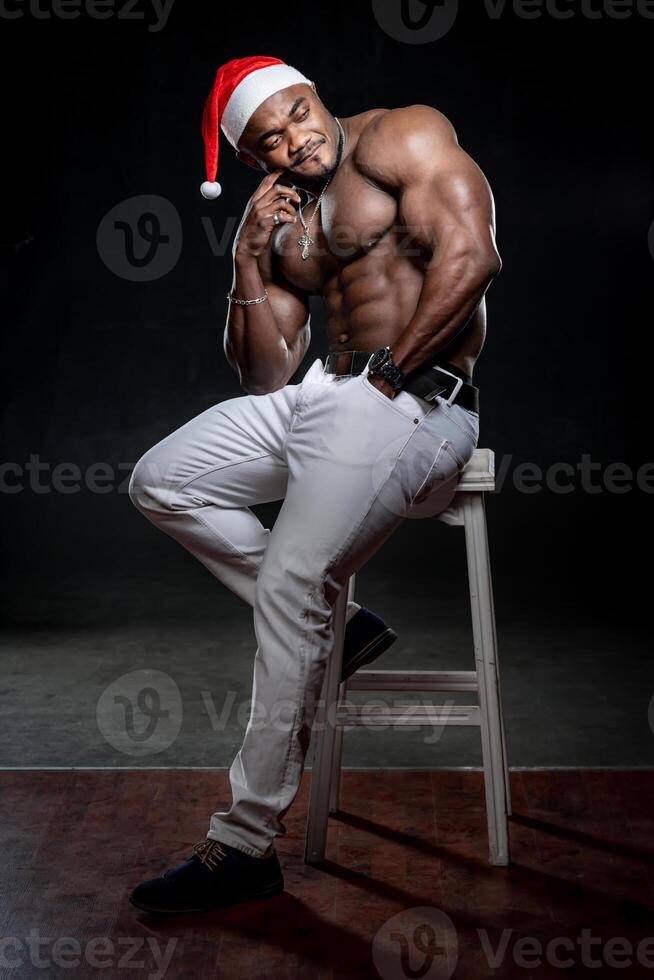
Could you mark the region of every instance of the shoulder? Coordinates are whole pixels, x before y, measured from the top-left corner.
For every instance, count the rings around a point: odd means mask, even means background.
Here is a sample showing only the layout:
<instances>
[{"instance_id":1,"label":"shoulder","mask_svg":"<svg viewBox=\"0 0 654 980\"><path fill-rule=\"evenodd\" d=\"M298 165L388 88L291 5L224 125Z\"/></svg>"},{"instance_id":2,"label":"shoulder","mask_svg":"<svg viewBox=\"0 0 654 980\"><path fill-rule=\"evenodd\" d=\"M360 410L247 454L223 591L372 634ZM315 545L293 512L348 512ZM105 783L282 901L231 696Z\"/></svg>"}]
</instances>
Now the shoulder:
<instances>
[{"instance_id":1,"label":"shoulder","mask_svg":"<svg viewBox=\"0 0 654 980\"><path fill-rule=\"evenodd\" d=\"M362 130L354 154L354 161L362 171L374 179L374 174L391 176L395 171L431 165L458 145L457 135L451 121L436 108L421 104L414 104L405 107L378 110L373 113Z\"/></svg>"},{"instance_id":2,"label":"shoulder","mask_svg":"<svg viewBox=\"0 0 654 980\"><path fill-rule=\"evenodd\" d=\"M414 104L405 107L375 110L363 127L359 140L359 146L370 144L385 138L394 138L411 143L426 138L446 142L457 141L456 133L450 120L439 110L434 107L422 104Z\"/></svg>"}]
</instances>

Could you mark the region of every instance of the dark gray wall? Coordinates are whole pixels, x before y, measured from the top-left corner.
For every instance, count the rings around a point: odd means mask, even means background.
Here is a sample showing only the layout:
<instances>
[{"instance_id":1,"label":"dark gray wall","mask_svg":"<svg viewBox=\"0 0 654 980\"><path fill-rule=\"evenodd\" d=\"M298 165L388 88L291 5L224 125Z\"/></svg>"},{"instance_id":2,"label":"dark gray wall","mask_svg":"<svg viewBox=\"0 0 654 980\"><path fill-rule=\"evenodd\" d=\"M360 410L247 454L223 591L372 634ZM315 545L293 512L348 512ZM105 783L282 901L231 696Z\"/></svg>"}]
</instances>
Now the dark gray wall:
<instances>
[{"instance_id":1,"label":"dark gray wall","mask_svg":"<svg viewBox=\"0 0 654 980\"><path fill-rule=\"evenodd\" d=\"M204 172L199 116L217 65L232 57L261 52L284 58L315 79L322 98L335 114L346 116L370 107L429 103L451 117L463 145L484 169L495 194L503 272L490 291L488 340L475 375L482 392L481 445L493 447L504 479L489 508L494 563L505 604L565 602L581 617L634 619L646 611L649 576L632 568L632 557L647 549L652 495L636 486L635 471L650 459L648 388L651 318L648 307L653 258L647 240L653 215L649 61L654 23L634 11L627 19L582 16L580 3L572 19L524 18L507 5L500 18L489 15L490 4L467 4L445 36L424 45L398 42L378 25L369 2L346 5L198 4L177 0L163 29L150 30L157 18L119 19L124 0L117 0L111 18L39 19L21 6L22 17L2 22L6 102L2 122L9 172L4 184L2 274L7 290L4 331L3 459L24 468L33 453L45 465L38 493L26 472L6 474L6 482L24 484L18 493L2 493L7 622L75 621L88 597L112 582L109 614L121 615L121 582L141 582L145 596L152 571L168 561L181 586L208 574L136 513L125 492L129 467L158 439L217 401L242 393L221 352L226 290L231 280L229 244L216 257L207 240L207 221L220 238L260 179L236 161L225 140L221 145L222 198L210 204L197 193ZM102 259L95 239L102 219L115 205L135 195L159 195L173 204L181 225L172 235L180 256L166 275L143 283L112 273ZM577 467L585 454L601 468L592 478L600 486L611 463L623 462L635 473L626 492L587 492L578 473L571 493L521 492L514 485L516 466L528 462L546 468L560 460ZM54 468L62 462L79 466L81 490L64 494L54 488ZM103 494L86 487L89 466L103 462L116 474ZM312 348L296 380L325 347L316 306ZM413 526L393 549L419 548L424 538ZM416 574L425 574L424 558L416 554ZM456 545L442 541L444 556Z\"/></svg>"}]
</instances>

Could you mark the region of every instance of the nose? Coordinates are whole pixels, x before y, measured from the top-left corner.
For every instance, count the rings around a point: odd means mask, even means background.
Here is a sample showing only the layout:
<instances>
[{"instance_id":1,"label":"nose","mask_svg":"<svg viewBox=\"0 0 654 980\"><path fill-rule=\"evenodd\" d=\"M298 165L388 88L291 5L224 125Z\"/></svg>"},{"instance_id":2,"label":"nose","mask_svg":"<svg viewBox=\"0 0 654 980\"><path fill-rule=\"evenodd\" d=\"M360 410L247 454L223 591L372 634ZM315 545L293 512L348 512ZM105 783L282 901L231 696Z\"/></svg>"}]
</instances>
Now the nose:
<instances>
[{"instance_id":1,"label":"nose","mask_svg":"<svg viewBox=\"0 0 654 980\"><path fill-rule=\"evenodd\" d=\"M293 129L290 131L289 144L289 153L291 157L303 156L311 141L311 135L298 129Z\"/></svg>"}]
</instances>

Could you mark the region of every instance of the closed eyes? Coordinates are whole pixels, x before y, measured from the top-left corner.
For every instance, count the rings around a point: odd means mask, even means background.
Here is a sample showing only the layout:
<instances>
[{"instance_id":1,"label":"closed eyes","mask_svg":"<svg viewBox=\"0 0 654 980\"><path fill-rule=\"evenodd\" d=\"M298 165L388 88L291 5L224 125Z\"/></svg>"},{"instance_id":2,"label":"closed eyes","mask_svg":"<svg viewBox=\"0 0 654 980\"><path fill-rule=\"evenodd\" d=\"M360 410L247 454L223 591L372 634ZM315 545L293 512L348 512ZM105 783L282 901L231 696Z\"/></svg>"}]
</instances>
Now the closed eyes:
<instances>
[{"instance_id":1,"label":"closed eyes","mask_svg":"<svg viewBox=\"0 0 654 980\"><path fill-rule=\"evenodd\" d=\"M310 112L310 108L307 108L301 116L297 117L296 121L304 121L308 116ZM279 142L278 138L275 143L264 146L264 150L271 150L276 148Z\"/></svg>"}]
</instances>

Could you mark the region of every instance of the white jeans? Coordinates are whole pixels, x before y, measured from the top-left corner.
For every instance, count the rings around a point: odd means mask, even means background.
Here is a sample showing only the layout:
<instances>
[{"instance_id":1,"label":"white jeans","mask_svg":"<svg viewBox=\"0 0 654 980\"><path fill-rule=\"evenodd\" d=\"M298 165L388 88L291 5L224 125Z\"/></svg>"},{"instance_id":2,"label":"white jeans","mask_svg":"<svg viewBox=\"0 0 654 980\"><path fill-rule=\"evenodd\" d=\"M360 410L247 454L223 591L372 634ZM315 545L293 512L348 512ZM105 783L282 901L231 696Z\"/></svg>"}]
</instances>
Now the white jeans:
<instances>
[{"instance_id":1,"label":"white jeans","mask_svg":"<svg viewBox=\"0 0 654 980\"><path fill-rule=\"evenodd\" d=\"M432 403L403 390L391 400L362 375L325 375L322 361L316 358L301 382L264 395L245 395L226 399L202 412L148 450L136 464L129 485L130 498L148 519L194 554L217 579L252 606L257 646L254 662L252 709L242 745L229 771L233 800L229 810L212 814L207 835L258 857L271 855L274 838L287 832L282 820L298 791L326 666L333 642L332 610L338 594L350 575L363 566L406 516L437 516L451 503L459 475L478 443L479 414L438 398ZM249 506L284 499L273 529L264 528ZM360 607L350 603L348 618Z\"/></svg>"}]
</instances>

